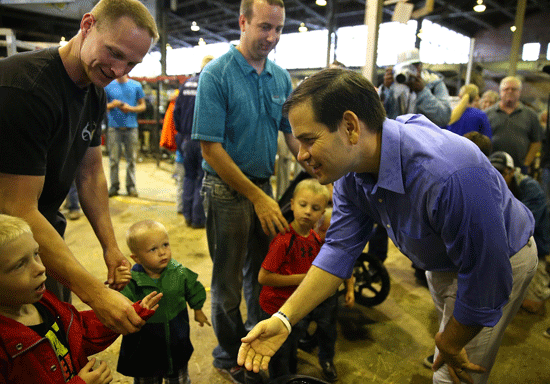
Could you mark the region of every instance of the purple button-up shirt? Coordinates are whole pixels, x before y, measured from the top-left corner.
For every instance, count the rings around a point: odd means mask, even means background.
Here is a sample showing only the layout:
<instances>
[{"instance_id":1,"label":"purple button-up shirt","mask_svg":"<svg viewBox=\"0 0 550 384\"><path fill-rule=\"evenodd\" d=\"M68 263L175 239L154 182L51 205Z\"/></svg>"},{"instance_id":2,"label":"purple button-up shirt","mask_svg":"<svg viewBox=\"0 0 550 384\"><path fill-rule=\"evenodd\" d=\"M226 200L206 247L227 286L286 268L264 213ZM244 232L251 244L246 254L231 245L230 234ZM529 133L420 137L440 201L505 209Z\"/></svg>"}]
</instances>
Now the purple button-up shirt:
<instances>
[{"instance_id":1,"label":"purple button-up shirt","mask_svg":"<svg viewBox=\"0 0 550 384\"><path fill-rule=\"evenodd\" d=\"M384 226L395 245L420 268L432 271L456 271L458 275L458 287L454 316L461 324L494 326L500 318L502 308L507 302L512 286L512 273L509 258L526 245L534 230L534 220L530 211L512 195L500 173L492 166L484 154L469 140L439 128L420 115L404 115L394 120L386 119L383 125L379 175L349 173L334 184L334 211L325 244L313 264L326 271L342 278L350 277L356 259L363 251L375 222Z\"/></svg>"}]
</instances>

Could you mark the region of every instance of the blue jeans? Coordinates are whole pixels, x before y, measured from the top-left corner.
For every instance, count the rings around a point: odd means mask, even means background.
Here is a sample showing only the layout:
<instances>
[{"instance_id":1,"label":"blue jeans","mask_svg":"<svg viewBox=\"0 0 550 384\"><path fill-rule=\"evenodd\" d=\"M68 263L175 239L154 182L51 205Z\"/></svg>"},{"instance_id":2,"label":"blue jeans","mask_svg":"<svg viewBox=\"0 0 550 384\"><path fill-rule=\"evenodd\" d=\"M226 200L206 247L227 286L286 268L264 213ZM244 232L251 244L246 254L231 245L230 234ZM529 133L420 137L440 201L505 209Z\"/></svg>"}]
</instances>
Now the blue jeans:
<instances>
[{"instance_id":1,"label":"blue jeans","mask_svg":"<svg viewBox=\"0 0 550 384\"><path fill-rule=\"evenodd\" d=\"M204 225L205 221L205 214L203 204L203 199L200 194L204 172L202 169L202 156L200 142L195 140L190 140L183 144L183 162L184 170L182 204L183 202L183 214L186 220L196 225Z\"/></svg>"},{"instance_id":2,"label":"blue jeans","mask_svg":"<svg viewBox=\"0 0 550 384\"><path fill-rule=\"evenodd\" d=\"M126 178L126 188L128 192L136 187L135 165L137 156L138 128L118 128L108 127L108 142L110 173L110 188L118 191L119 187L119 163L122 146L124 146L125 159L127 163Z\"/></svg>"},{"instance_id":3,"label":"blue jeans","mask_svg":"<svg viewBox=\"0 0 550 384\"><path fill-rule=\"evenodd\" d=\"M231 368L237 365L236 360L242 337L262 318L262 311L259 304L259 295L261 287L258 281L259 270L268 250L270 239L263 231L259 220L256 215L253 204L246 198L231 188L216 175L206 174L204 178L201 193L204 199L204 207L206 215L206 232L210 254L213 264L211 290L212 311L211 316L213 326L218 342L213 352L214 366L218 368ZM247 309L247 321L244 325L240 310L241 294L243 288ZM271 197L272 193L270 182L256 184Z\"/></svg>"}]
</instances>

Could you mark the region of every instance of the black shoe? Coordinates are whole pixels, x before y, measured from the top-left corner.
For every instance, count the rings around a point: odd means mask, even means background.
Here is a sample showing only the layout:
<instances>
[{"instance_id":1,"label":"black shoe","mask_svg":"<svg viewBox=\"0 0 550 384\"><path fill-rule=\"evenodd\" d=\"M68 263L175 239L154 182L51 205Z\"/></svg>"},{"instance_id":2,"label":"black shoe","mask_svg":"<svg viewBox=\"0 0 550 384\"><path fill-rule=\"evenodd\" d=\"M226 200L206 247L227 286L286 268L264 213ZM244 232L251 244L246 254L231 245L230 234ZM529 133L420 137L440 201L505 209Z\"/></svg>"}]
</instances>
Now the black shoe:
<instances>
[{"instance_id":1,"label":"black shoe","mask_svg":"<svg viewBox=\"0 0 550 384\"><path fill-rule=\"evenodd\" d=\"M204 224L199 224L191 223L191 227L195 229L200 229L205 228L205 224L203 223Z\"/></svg>"},{"instance_id":2,"label":"black shoe","mask_svg":"<svg viewBox=\"0 0 550 384\"><path fill-rule=\"evenodd\" d=\"M228 378L235 383L240 384L245 384L245 373L246 369L240 366L236 366L232 368L219 368L215 367L221 374Z\"/></svg>"},{"instance_id":3,"label":"black shoe","mask_svg":"<svg viewBox=\"0 0 550 384\"><path fill-rule=\"evenodd\" d=\"M320 363L321 365L323 375L324 379L330 382L334 382L338 380L336 369L332 361L325 361Z\"/></svg>"},{"instance_id":4,"label":"black shoe","mask_svg":"<svg viewBox=\"0 0 550 384\"><path fill-rule=\"evenodd\" d=\"M127 192L128 196L134 197L138 197L138 193L136 189L134 188L129 188Z\"/></svg>"},{"instance_id":5,"label":"black shoe","mask_svg":"<svg viewBox=\"0 0 550 384\"><path fill-rule=\"evenodd\" d=\"M434 355L432 354L424 359L423 362L424 366L425 366L430 369L432 368L434 360Z\"/></svg>"},{"instance_id":6,"label":"black shoe","mask_svg":"<svg viewBox=\"0 0 550 384\"><path fill-rule=\"evenodd\" d=\"M256 373L252 371L247 371L247 370L243 368L245 372L245 383L248 384L264 384L265 380L260 371L260 373Z\"/></svg>"},{"instance_id":7,"label":"black shoe","mask_svg":"<svg viewBox=\"0 0 550 384\"><path fill-rule=\"evenodd\" d=\"M113 188L110 188L108 193L109 197L117 196L118 194L118 190Z\"/></svg>"}]
</instances>

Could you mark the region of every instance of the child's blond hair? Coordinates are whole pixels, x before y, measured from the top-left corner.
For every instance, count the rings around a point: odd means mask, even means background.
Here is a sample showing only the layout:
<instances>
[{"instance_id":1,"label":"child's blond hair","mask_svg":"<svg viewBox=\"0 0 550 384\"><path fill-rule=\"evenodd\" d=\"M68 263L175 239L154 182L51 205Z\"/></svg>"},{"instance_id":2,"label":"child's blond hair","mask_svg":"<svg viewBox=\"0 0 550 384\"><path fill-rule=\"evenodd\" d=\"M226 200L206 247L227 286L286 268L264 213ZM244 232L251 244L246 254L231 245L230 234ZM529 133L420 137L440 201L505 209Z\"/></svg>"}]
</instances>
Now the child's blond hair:
<instances>
[{"instance_id":1,"label":"child's blond hair","mask_svg":"<svg viewBox=\"0 0 550 384\"><path fill-rule=\"evenodd\" d=\"M330 199L330 195L329 191L327 187L323 185L321 185L317 179L309 178L311 179L306 179L299 182L296 186L293 193L293 199L301 189L307 189L315 194L322 195L325 199L327 205Z\"/></svg>"},{"instance_id":2,"label":"child's blond hair","mask_svg":"<svg viewBox=\"0 0 550 384\"><path fill-rule=\"evenodd\" d=\"M128 230L126 234L126 241L129 248L132 253L136 253L140 237L146 232L154 228L158 228L164 230L166 233L166 229L163 224L154 220L149 219L134 223Z\"/></svg>"},{"instance_id":3,"label":"child's blond hair","mask_svg":"<svg viewBox=\"0 0 550 384\"><path fill-rule=\"evenodd\" d=\"M26 233L28 233L32 235L32 231L28 223L24 220L20 218L4 214L0 214L0 247L1 247L14 240Z\"/></svg>"}]
</instances>

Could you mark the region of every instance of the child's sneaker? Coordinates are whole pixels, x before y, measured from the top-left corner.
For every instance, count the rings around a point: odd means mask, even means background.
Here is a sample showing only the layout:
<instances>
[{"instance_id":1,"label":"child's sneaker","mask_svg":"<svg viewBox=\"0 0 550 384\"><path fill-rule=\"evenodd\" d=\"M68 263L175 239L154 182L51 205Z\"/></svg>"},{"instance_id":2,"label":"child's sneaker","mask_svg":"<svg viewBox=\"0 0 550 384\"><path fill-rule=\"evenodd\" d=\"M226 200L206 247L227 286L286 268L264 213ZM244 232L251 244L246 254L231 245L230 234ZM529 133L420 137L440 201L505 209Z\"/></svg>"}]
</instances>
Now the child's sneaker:
<instances>
[{"instance_id":1,"label":"child's sneaker","mask_svg":"<svg viewBox=\"0 0 550 384\"><path fill-rule=\"evenodd\" d=\"M243 367L239 366L234 366L236 367L228 368L221 368L215 367L221 374L227 377L235 383L241 384L245 384L245 370Z\"/></svg>"}]
</instances>

